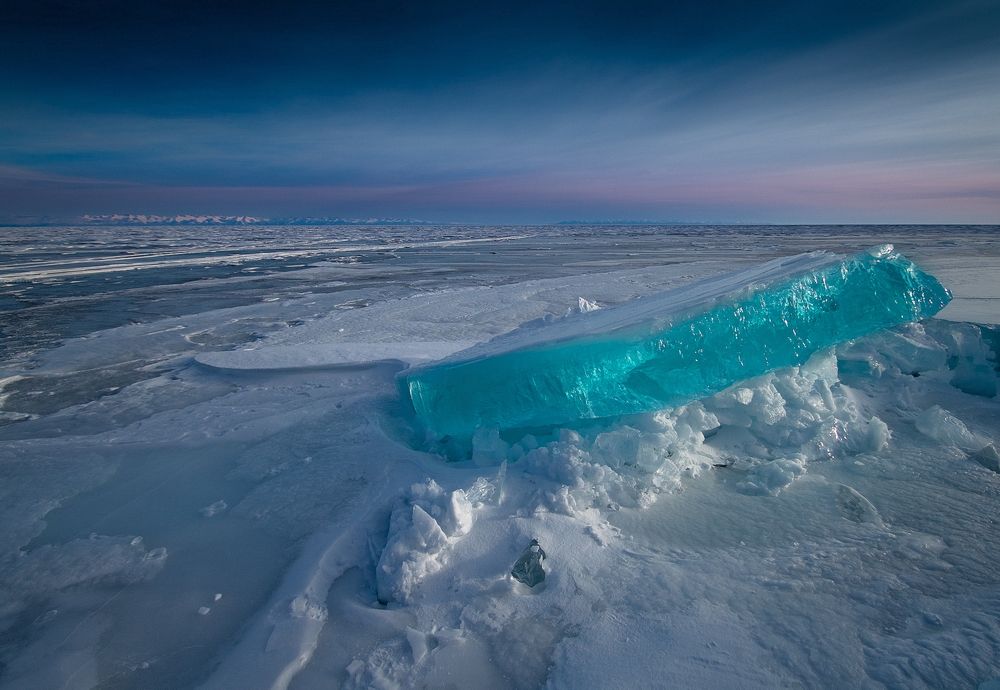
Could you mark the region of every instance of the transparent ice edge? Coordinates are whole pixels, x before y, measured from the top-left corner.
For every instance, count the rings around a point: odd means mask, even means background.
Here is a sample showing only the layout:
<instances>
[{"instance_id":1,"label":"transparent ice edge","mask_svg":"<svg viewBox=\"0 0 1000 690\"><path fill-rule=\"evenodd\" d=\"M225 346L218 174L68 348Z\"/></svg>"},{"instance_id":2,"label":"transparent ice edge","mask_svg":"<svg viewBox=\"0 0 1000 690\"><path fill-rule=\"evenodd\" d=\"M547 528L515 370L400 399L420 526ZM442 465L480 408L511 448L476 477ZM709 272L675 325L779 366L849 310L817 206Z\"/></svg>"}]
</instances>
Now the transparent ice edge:
<instances>
[{"instance_id":1,"label":"transparent ice edge","mask_svg":"<svg viewBox=\"0 0 1000 690\"><path fill-rule=\"evenodd\" d=\"M896 325L933 316L952 299L947 289L886 244L849 257L819 252L784 258L607 309L582 313L536 328L522 328L434 364L414 368L400 374L400 388L409 396L416 414L438 438L470 439L479 428L512 429L540 427L675 407L717 392L736 382L784 367L799 365L825 347Z\"/></svg>"}]
</instances>

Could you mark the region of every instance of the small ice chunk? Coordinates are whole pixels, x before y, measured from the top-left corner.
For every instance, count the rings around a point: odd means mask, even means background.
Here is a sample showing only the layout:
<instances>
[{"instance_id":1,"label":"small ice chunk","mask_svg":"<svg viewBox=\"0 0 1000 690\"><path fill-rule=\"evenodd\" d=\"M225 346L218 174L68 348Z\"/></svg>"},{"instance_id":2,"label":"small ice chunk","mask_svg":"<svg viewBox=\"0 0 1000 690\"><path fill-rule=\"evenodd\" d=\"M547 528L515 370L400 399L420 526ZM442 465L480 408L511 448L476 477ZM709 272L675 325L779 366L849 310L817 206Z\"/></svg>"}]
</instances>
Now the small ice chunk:
<instances>
[{"instance_id":1,"label":"small ice chunk","mask_svg":"<svg viewBox=\"0 0 1000 690\"><path fill-rule=\"evenodd\" d=\"M947 348L948 356L948 366L953 372L950 384L968 394L991 398L997 395L998 388L997 373L994 368L997 360L990 347L983 327L968 323L929 322L925 327L932 336Z\"/></svg>"},{"instance_id":2,"label":"small ice chunk","mask_svg":"<svg viewBox=\"0 0 1000 690\"><path fill-rule=\"evenodd\" d=\"M472 440L472 457L474 464L478 467L488 467L497 466L506 460L509 447L500 437L498 428L481 427L474 434Z\"/></svg>"},{"instance_id":3,"label":"small ice chunk","mask_svg":"<svg viewBox=\"0 0 1000 690\"><path fill-rule=\"evenodd\" d=\"M208 607L203 606L198 609L198 614L203 616L208 614L209 613L211 609Z\"/></svg>"},{"instance_id":4,"label":"small ice chunk","mask_svg":"<svg viewBox=\"0 0 1000 690\"><path fill-rule=\"evenodd\" d=\"M947 445L953 445L963 450L973 452L980 451L989 445L989 441L969 430L963 422L938 405L934 405L922 413L915 422L916 427L921 433Z\"/></svg>"},{"instance_id":5,"label":"small ice chunk","mask_svg":"<svg viewBox=\"0 0 1000 690\"><path fill-rule=\"evenodd\" d=\"M436 520L418 505L414 505L412 511L413 539L415 543L424 548L430 553L435 553L447 546L448 542L445 534Z\"/></svg>"},{"instance_id":6,"label":"small ice chunk","mask_svg":"<svg viewBox=\"0 0 1000 690\"><path fill-rule=\"evenodd\" d=\"M427 654L428 650L427 635L410 627L406 627L405 634L408 642L411 648L414 663L419 663L423 657Z\"/></svg>"},{"instance_id":7,"label":"small ice chunk","mask_svg":"<svg viewBox=\"0 0 1000 690\"><path fill-rule=\"evenodd\" d=\"M224 500L220 500L200 510L199 513L205 517L211 517L225 510L228 506Z\"/></svg>"},{"instance_id":8,"label":"small ice chunk","mask_svg":"<svg viewBox=\"0 0 1000 690\"><path fill-rule=\"evenodd\" d=\"M733 398L739 403L743 405L749 405L753 399L754 395L753 390L745 387L738 387L733 392Z\"/></svg>"},{"instance_id":9,"label":"small ice chunk","mask_svg":"<svg viewBox=\"0 0 1000 690\"><path fill-rule=\"evenodd\" d=\"M874 453L882 451L887 445L892 435L886 423L876 416L873 416L869 422L867 433L867 439L868 451Z\"/></svg>"},{"instance_id":10,"label":"small ice chunk","mask_svg":"<svg viewBox=\"0 0 1000 690\"><path fill-rule=\"evenodd\" d=\"M609 466L616 469L624 464L636 465L639 454L639 445L643 435L637 430L626 425L611 431L602 433L597 436L592 446L592 452L602 457Z\"/></svg>"},{"instance_id":11,"label":"small ice chunk","mask_svg":"<svg viewBox=\"0 0 1000 690\"><path fill-rule=\"evenodd\" d=\"M495 486L483 477L479 477L466 493L467 500L472 504L488 502L495 492Z\"/></svg>"},{"instance_id":12,"label":"small ice chunk","mask_svg":"<svg viewBox=\"0 0 1000 690\"><path fill-rule=\"evenodd\" d=\"M460 490L452 491L448 498L447 508L440 521L440 525L445 534L450 537L460 537L468 534L471 530L474 518L472 505L467 498L464 491Z\"/></svg>"},{"instance_id":13,"label":"small ice chunk","mask_svg":"<svg viewBox=\"0 0 1000 690\"><path fill-rule=\"evenodd\" d=\"M781 490L790 484L805 471L802 460L796 461L791 459L779 458L756 468L735 486L740 493L747 495L777 496Z\"/></svg>"},{"instance_id":14,"label":"small ice chunk","mask_svg":"<svg viewBox=\"0 0 1000 690\"><path fill-rule=\"evenodd\" d=\"M514 579L532 588L545 580L545 573L542 567L542 562L546 557L545 553L540 547L537 540L533 539L515 563L511 575Z\"/></svg>"},{"instance_id":15,"label":"small ice chunk","mask_svg":"<svg viewBox=\"0 0 1000 690\"><path fill-rule=\"evenodd\" d=\"M884 331L867 339L888 362L896 367L904 374L910 375L940 369L946 365L947 351L942 345L926 335L924 329L919 325L913 325L901 330Z\"/></svg>"},{"instance_id":16,"label":"small ice chunk","mask_svg":"<svg viewBox=\"0 0 1000 690\"><path fill-rule=\"evenodd\" d=\"M837 501L840 514L846 519L861 524L870 524L880 527L885 527L878 512L874 505L860 493L851 487L839 483L837 487Z\"/></svg>"},{"instance_id":17,"label":"small ice chunk","mask_svg":"<svg viewBox=\"0 0 1000 690\"><path fill-rule=\"evenodd\" d=\"M1000 454L992 443L991 444L978 451L971 453L970 457L989 469L1000 474Z\"/></svg>"},{"instance_id":18,"label":"small ice chunk","mask_svg":"<svg viewBox=\"0 0 1000 690\"><path fill-rule=\"evenodd\" d=\"M965 362L959 362L956 366L950 384L967 394L989 398L996 397L998 390L997 378L994 369L986 364L980 364Z\"/></svg>"},{"instance_id":19,"label":"small ice chunk","mask_svg":"<svg viewBox=\"0 0 1000 690\"><path fill-rule=\"evenodd\" d=\"M218 601L224 596L220 593L216 593L214 597L214 601Z\"/></svg>"}]
</instances>

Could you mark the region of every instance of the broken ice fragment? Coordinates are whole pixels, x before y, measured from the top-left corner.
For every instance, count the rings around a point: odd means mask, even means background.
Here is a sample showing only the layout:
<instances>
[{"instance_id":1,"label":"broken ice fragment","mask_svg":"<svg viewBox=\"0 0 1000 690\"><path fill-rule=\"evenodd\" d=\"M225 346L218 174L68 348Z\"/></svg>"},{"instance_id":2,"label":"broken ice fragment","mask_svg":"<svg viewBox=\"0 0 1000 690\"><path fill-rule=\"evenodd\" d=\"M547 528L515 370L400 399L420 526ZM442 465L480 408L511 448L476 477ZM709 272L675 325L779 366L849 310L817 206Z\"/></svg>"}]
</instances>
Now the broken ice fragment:
<instances>
[{"instance_id":1,"label":"broken ice fragment","mask_svg":"<svg viewBox=\"0 0 1000 690\"><path fill-rule=\"evenodd\" d=\"M537 540L533 539L515 563L510 575L517 581L532 588L545 580L545 574L540 562L546 557L545 553L540 547Z\"/></svg>"},{"instance_id":2,"label":"broken ice fragment","mask_svg":"<svg viewBox=\"0 0 1000 690\"><path fill-rule=\"evenodd\" d=\"M975 452L980 451L989 445L989 440L969 430L965 424L950 413L939 406L935 405L922 413L915 421L915 426L921 433L947 445L953 445L968 452Z\"/></svg>"},{"instance_id":3,"label":"broken ice fragment","mask_svg":"<svg viewBox=\"0 0 1000 690\"><path fill-rule=\"evenodd\" d=\"M747 495L776 496L786 487L805 471L805 458L800 456L798 459L780 458L761 465L749 473L744 479L737 483L736 488L739 492Z\"/></svg>"},{"instance_id":4,"label":"broken ice fragment","mask_svg":"<svg viewBox=\"0 0 1000 690\"><path fill-rule=\"evenodd\" d=\"M892 436L887 424L876 416L873 416L869 422L867 433L867 450L873 453L877 453L883 450L887 445Z\"/></svg>"},{"instance_id":5,"label":"broken ice fragment","mask_svg":"<svg viewBox=\"0 0 1000 690\"><path fill-rule=\"evenodd\" d=\"M483 477L479 477L466 493L466 497L469 502L473 504L488 502L495 492L495 486Z\"/></svg>"},{"instance_id":6,"label":"broken ice fragment","mask_svg":"<svg viewBox=\"0 0 1000 690\"><path fill-rule=\"evenodd\" d=\"M477 467L492 467L500 465L506 458L509 447L500 437L498 429L482 427L476 431L472 439L472 460Z\"/></svg>"},{"instance_id":7,"label":"broken ice fragment","mask_svg":"<svg viewBox=\"0 0 1000 690\"><path fill-rule=\"evenodd\" d=\"M978 451L971 453L970 457L978 462L985 467L995 472L1000 473L1000 454L992 443L991 444Z\"/></svg>"},{"instance_id":8,"label":"broken ice fragment","mask_svg":"<svg viewBox=\"0 0 1000 690\"><path fill-rule=\"evenodd\" d=\"M887 245L848 258L820 252L778 259L759 266L601 310L583 312L515 331L431 365L413 368L401 374L400 387L410 398L416 412L437 435L468 443L480 428L477 446L485 448L494 430L525 429L674 407L722 390L733 383L786 366L803 364L812 354L828 346L896 325L932 316L951 300L949 292Z\"/></svg>"},{"instance_id":9,"label":"broken ice fragment","mask_svg":"<svg viewBox=\"0 0 1000 690\"><path fill-rule=\"evenodd\" d=\"M410 645L414 662L419 663L422 658L428 653L428 646L427 635L410 627L406 627L405 632L406 638Z\"/></svg>"},{"instance_id":10,"label":"broken ice fragment","mask_svg":"<svg viewBox=\"0 0 1000 690\"><path fill-rule=\"evenodd\" d=\"M876 508L868 499L851 487L839 483L837 487L837 501L840 514L848 520L861 524L871 524L884 529L884 525Z\"/></svg>"}]
</instances>

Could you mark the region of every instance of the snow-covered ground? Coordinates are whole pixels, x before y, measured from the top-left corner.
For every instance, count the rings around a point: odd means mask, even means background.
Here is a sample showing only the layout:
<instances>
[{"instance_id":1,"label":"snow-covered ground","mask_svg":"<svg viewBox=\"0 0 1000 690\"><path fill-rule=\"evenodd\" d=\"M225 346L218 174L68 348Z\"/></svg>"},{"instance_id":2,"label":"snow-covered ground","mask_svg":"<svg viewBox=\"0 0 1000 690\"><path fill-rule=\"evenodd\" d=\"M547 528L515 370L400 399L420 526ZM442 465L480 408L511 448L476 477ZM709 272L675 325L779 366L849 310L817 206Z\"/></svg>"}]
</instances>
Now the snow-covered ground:
<instances>
[{"instance_id":1,"label":"snow-covered ground","mask_svg":"<svg viewBox=\"0 0 1000 690\"><path fill-rule=\"evenodd\" d=\"M250 240L238 229L211 244L181 231L168 239L89 228L62 254L59 235L32 245L8 236L3 315L5 358L0 378L0 688L266 689L373 688L976 688L1000 678L1000 423L996 371L1000 316L1000 239L993 228L682 229L670 232L623 228L366 229L381 236L321 238L322 230L262 230ZM583 304L606 307L786 255L819 249L848 252L889 241L953 291L955 298L934 320L906 325L819 352L806 364L751 379L680 408L574 425L518 439L481 433L470 459L455 463L418 450L425 440L395 385L399 371ZM513 580L509 571L533 538L544 549L546 580L532 589Z\"/></svg>"}]
</instances>

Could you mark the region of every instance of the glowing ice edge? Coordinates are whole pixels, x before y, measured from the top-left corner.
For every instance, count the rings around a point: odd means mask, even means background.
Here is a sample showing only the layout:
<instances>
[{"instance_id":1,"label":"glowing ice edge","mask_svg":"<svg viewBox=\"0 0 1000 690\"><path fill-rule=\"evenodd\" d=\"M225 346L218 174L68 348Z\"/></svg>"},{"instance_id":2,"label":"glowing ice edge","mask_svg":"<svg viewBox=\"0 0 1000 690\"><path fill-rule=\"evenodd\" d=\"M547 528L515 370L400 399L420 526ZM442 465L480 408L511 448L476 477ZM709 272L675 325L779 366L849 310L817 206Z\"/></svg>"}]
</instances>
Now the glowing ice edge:
<instances>
[{"instance_id":1,"label":"glowing ice edge","mask_svg":"<svg viewBox=\"0 0 1000 690\"><path fill-rule=\"evenodd\" d=\"M818 252L777 259L755 267L633 301L611 309L582 312L539 328L521 328L438 362L401 373L400 388L408 395L418 416L441 438L470 439L479 428L526 429L675 407L717 392L737 381L803 363L820 349L892 326L933 316L951 300L949 291L886 244L849 257Z\"/></svg>"}]
</instances>

